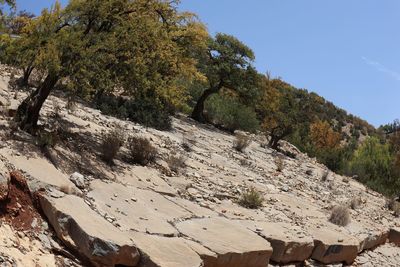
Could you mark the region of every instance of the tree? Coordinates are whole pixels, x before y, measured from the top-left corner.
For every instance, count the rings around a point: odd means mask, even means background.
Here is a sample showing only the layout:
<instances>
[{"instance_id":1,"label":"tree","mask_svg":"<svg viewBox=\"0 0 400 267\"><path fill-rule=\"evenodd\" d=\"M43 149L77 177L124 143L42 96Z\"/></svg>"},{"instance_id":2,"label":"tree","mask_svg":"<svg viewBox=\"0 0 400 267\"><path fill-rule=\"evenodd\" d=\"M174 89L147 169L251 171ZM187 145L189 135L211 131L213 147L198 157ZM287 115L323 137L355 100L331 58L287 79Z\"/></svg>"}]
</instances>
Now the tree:
<instances>
[{"instance_id":1,"label":"tree","mask_svg":"<svg viewBox=\"0 0 400 267\"><path fill-rule=\"evenodd\" d=\"M260 117L261 122L261 126L264 132L269 135L270 138L268 146L274 149L278 149L280 140L281 140L293 132L297 123L301 116L297 107L298 103L290 92L290 86L279 79L270 79L269 74L263 78L263 84L262 88L263 94L258 104L257 111Z\"/></svg>"},{"instance_id":2,"label":"tree","mask_svg":"<svg viewBox=\"0 0 400 267\"><path fill-rule=\"evenodd\" d=\"M199 57L199 63L198 68L203 73L206 78L207 89L204 90L197 101L191 115L192 118L200 122L206 121L203 113L206 100L212 95L218 93L223 89L233 92L244 101L253 101L257 92L258 82L259 77L251 62L255 59L253 51L233 36L219 33L213 38L209 38L207 49L203 50Z\"/></svg>"},{"instance_id":3,"label":"tree","mask_svg":"<svg viewBox=\"0 0 400 267\"><path fill-rule=\"evenodd\" d=\"M312 144L318 149L334 149L338 147L339 147L341 138L340 134L334 131L333 131L328 122L324 121L318 121L310 125L310 135Z\"/></svg>"},{"instance_id":4,"label":"tree","mask_svg":"<svg viewBox=\"0 0 400 267\"><path fill-rule=\"evenodd\" d=\"M375 190L389 195L398 192L400 188L400 181L397 177L393 175L392 168L393 157L392 156L388 144L382 144L378 138L374 137L369 137L354 153L353 157L349 164L349 168L352 174L355 174L359 176L361 180Z\"/></svg>"},{"instance_id":5,"label":"tree","mask_svg":"<svg viewBox=\"0 0 400 267\"><path fill-rule=\"evenodd\" d=\"M139 0L134 1L120 0L72 0L64 10L57 2L51 10L45 10L33 23L29 32L21 36L21 41L29 44L27 49L35 54L34 67L47 75L36 89L19 105L15 119L23 130L34 133L37 126L40 111L43 104L58 82L62 80L72 91L89 97L119 90L130 96L141 95L154 95L170 102L176 101L185 95L184 89L176 86L176 78L182 76L193 77L200 76L195 67L196 62L190 57L192 46L201 46L206 34L205 28L195 21L192 14L177 12L176 5L179 1ZM40 42L31 42L37 38Z\"/></svg>"}]
</instances>

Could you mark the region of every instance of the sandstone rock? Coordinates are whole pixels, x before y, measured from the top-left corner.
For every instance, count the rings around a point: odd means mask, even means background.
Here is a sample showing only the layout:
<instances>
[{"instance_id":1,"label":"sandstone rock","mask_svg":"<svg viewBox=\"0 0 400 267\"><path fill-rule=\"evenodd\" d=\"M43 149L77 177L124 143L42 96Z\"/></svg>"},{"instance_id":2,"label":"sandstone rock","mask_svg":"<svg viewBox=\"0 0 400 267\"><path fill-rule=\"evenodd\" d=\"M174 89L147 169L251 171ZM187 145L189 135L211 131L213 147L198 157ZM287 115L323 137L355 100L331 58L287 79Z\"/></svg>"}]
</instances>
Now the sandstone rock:
<instances>
[{"instance_id":1,"label":"sandstone rock","mask_svg":"<svg viewBox=\"0 0 400 267\"><path fill-rule=\"evenodd\" d=\"M314 240L314 245L315 247L313 252L311 258L316 260L325 264L329 264L345 262L347 264L351 264L357 256L358 252L359 244L358 240L348 235L332 229L328 226L324 226L319 228L311 227L308 229L309 233L313 236Z\"/></svg>"},{"instance_id":2,"label":"sandstone rock","mask_svg":"<svg viewBox=\"0 0 400 267\"><path fill-rule=\"evenodd\" d=\"M141 232L145 232L153 234L160 234L166 236L173 236L178 234L177 230L168 222L182 218L191 217L192 213L169 200L161 194L148 190L136 188L115 183L105 183L96 179L90 186L93 190L89 192L88 197L92 198L99 211L115 218L115 222L119 225L121 230L126 231L132 230ZM132 201L126 202L125 199L132 199L133 196L137 201ZM115 198L115 192L119 193Z\"/></svg>"},{"instance_id":3,"label":"sandstone rock","mask_svg":"<svg viewBox=\"0 0 400 267\"><path fill-rule=\"evenodd\" d=\"M393 228L390 230L389 237L389 241L397 245L398 246L400 246L400 228Z\"/></svg>"},{"instance_id":4,"label":"sandstone rock","mask_svg":"<svg viewBox=\"0 0 400 267\"><path fill-rule=\"evenodd\" d=\"M78 188L83 189L85 188L85 180L83 175L77 172L76 172L72 174L69 178Z\"/></svg>"},{"instance_id":5,"label":"sandstone rock","mask_svg":"<svg viewBox=\"0 0 400 267\"><path fill-rule=\"evenodd\" d=\"M132 238L135 244L139 248L142 258L140 265L142 267L193 267L208 266L206 265L202 265L202 260L198 254L181 238L171 238L154 235L150 235L142 233L133 233Z\"/></svg>"},{"instance_id":6,"label":"sandstone rock","mask_svg":"<svg viewBox=\"0 0 400 267\"><path fill-rule=\"evenodd\" d=\"M245 267L249 266L256 267L266 267L272 254L272 249L268 241L235 222L222 218L208 218L204 219L193 219L182 222L176 224L177 229L183 234L195 240L208 249L216 254L216 258L212 267ZM209 253L200 255L203 257L210 257Z\"/></svg>"},{"instance_id":7,"label":"sandstone rock","mask_svg":"<svg viewBox=\"0 0 400 267\"><path fill-rule=\"evenodd\" d=\"M294 262L301 262L311 257L314 247L313 239L302 232L301 228L285 223L274 223L255 221L241 221L241 223L253 231L257 232L262 236L269 241L273 249L273 252L271 258L274 262L284 264Z\"/></svg>"},{"instance_id":8,"label":"sandstone rock","mask_svg":"<svg viewBox=\"0 0 400 267\"><path fill-rule=\"evenodd\" d=\"M53 227L58 237L68 246L77 252L96 266L113 267L118 264L126 266L136 266L140 257L137 248L133 245L128 236L107 222L101 217L87 206L81 198L71 195L66 195L65 197L57 199L40 194L39 200L44 213Z\"/></svg>"}]
</instances>

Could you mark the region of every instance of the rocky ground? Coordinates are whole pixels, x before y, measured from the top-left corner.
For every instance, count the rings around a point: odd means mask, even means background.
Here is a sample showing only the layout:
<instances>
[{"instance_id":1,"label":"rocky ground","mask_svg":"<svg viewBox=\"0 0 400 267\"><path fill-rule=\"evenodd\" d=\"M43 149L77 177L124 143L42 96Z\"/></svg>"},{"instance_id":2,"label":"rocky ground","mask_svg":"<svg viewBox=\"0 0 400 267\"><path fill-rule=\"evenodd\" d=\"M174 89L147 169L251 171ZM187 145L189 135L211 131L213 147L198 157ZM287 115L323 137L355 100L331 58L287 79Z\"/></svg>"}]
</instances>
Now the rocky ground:
<instances>
[{"instance_id":1,"label":"rocky ground","mask_svg":"<svg viewBox=\"0 0 400 267\"><path fill-rule=\"evenodd\" d=\"M99 266L232 267L280 265L299 266L400 266L400 219L393 216L385 206L386 200L379 194L368 189L354 179L328 172L327 168L287 144L283 147L293 158L264 147L266 140L261 136L252 136L252 144L242 153L233 148L235 136L206 125L200 125L182 116L174 118L172 131L164 132L145 128L137 124L102 115L99 111L79 103L72 109L66 109L65 98L52 96L45 104L42 125L58 129L59 139L55 147L47 151L39 150L35 138L15 129L9 116L26 94L23 90L15 90L7 88L8 76L4 74L0 79L0 99L2 111L0 118L0 171L1 175L0 214L0 266ZM156 162L146 167L130 164L126 159L127 149L123 148L114 165L110 166L102 161L99 149L103 134L113 128L117 123L128 136L134 134L148 138L159 151ZM337 226L327 221L334 205L348 205L356 203L351 210L351 222L345 227ZM265 199L262 208L253 210L241 207L237 202L241 195L252 187L256 188ZM172 155L181 155L186 159L184 167L176 171L169 169L168 158Z\"/></svg>"}]
</instances>

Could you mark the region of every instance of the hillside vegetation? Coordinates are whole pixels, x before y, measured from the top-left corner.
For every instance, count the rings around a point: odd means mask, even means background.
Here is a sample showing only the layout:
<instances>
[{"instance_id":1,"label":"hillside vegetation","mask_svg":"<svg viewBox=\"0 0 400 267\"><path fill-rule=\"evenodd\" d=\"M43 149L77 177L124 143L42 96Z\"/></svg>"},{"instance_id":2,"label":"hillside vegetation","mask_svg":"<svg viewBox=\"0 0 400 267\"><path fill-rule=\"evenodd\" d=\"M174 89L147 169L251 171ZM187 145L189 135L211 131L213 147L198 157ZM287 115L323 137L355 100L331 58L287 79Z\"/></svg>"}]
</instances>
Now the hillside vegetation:
<instances>
[{"instance_id":1,"label":"hillside vegetation","mask_svg":"<svg viewBox=\"0 0 400 267\"><path fill-rule=\"evenodd\" d=\"M0 62L15 69L10 82L11 87L25 88L29 93L14 113L14 121L17 127L35 136L41 136L43 131L49 131L47 122L39 119L42 107L51 94L62 93L69 99L71 106L75 101L83 100L100 109L103 113L130 120L161 130L170 130L171 116L180 111L202 123L209 123L229 132L239 130L264 133L268 138L266 145L275 150L280 150L280 141L285 139L310 156L314 157L334 171L345 174L353 175L372 188L390 196L400 192L400 139L395 131L385 132L389 127L377 130L366 122L337 107L317 94L296 88L281 79L258 73L254 66L255 55L249 47L235 37L222 33L211 36L204 25L194 13L178 11L179 1L149 0L85 0L72 0L63 8L57 1L52 8L44 10L39 17L26 12L1 14ZM13 1L1 1L0 4L16 5Z\"/></svg>"}]
</instances>

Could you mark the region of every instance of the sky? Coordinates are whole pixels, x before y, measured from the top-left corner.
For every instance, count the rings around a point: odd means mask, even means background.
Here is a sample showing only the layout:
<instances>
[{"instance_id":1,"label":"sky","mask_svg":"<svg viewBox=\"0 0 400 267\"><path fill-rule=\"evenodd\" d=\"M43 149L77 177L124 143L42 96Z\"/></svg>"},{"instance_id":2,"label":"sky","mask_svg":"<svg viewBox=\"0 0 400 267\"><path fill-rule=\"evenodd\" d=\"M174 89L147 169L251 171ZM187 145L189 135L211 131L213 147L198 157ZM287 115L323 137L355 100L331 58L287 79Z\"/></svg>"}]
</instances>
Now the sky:
<instances>
[{"instance_id":1,"label":"sky","mask_svg":"<svg viewBox=\"0 0 400 267\"><path fill-rule=\"evenodd\" d=\"M260 72L268 71L275 77L280 77L294 86L315 92L347 111L364 119L376 126L390 122L400 117L400 0L328 0L214 0L181 0L180 10L195 12L207 26L211 34L221 32L233 35L252 48L256 55L255 65ZM38 14L42 8L50 6L55 0L17 0L19 8Z\"/></svg>"}]
</instances>

